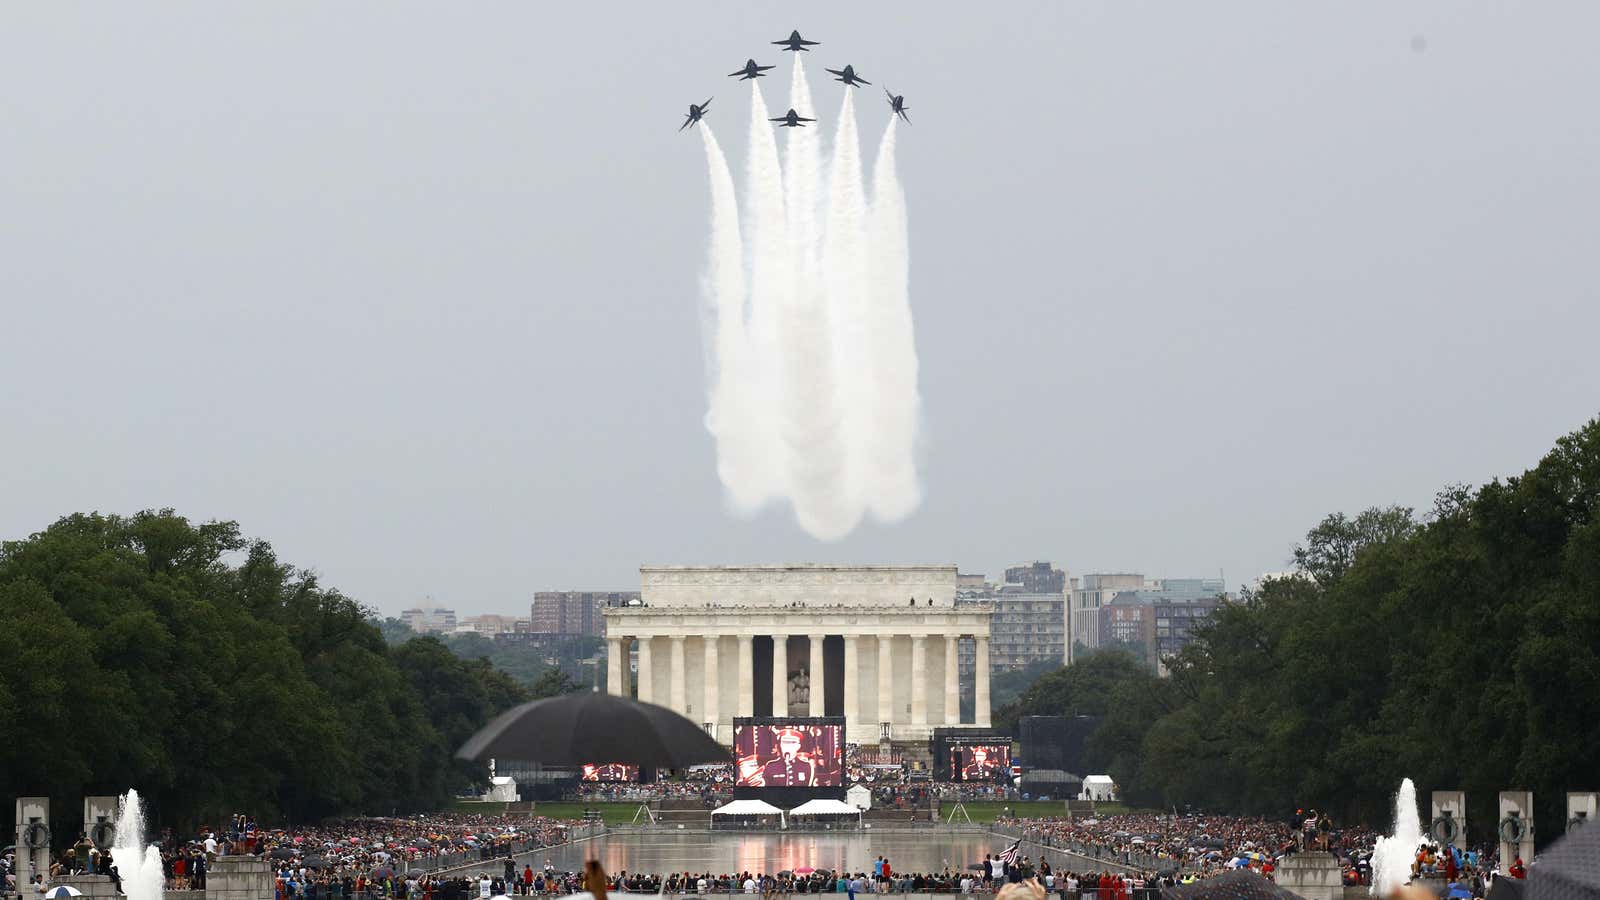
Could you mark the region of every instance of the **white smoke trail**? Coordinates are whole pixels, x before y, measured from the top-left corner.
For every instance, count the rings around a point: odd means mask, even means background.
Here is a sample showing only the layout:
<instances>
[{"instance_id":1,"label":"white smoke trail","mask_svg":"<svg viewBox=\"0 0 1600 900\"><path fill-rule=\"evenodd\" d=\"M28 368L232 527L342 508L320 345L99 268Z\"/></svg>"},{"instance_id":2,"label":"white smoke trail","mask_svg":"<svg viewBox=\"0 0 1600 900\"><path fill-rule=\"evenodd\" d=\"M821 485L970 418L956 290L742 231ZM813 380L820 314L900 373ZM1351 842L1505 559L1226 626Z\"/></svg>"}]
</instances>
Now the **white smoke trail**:
<instances>
[{"instance_id":1,"label":"white smoke trail","mask_svg":"<svg viewBox=\"0 0 1600 900\"><path fill-rule=\"evenodd\" d=\"M818 132L811 127L787 128L785 189L789 228L789 251L794 273L793 287L782 322L781 372L782 435L786 452L790 497L802 528L819 539L833 540L849 532L859 520L859 504L853 503L843 487L847 477L847 445L841 428L833 335L820 266L820 237L816 214L819 190L820 154ZM797 57L791 87L791 107L803 117L814 118L812 101L802 65Z\"/></svg>"},{"instance_id":2,"label":"white smoke trail","mask_svg":"<svg viewBox=\"0 0 1600 900\"><path fill-rule=\"evenodd\" d=\"M749 349L745 334L745 276L736 193L727 161L708 123L699 122L708 165L711 199L711 234L706 269L702 279L708 345L713 349L708 375L712 390L705 424L716 440L718 475L735 510L753 512L766 499L761 476L763 448L749 408L752 404L747 376Z\"/></svg>"},{"instance_id":3,"label":"white smoke trail","mask_svg":"<svg viewBox=\"0 0 1600 900\"><path fill-rule=\"evenodd\" d=\"M854 527L864 509L869 445L874 444L872 415L878 404L878 386L869 374L872 369L870 337L867 328L867 309L869 302L869 263L866 244L866 206L853 105L854 88L846 86L834 141L821 252L822 278L834 335L835 367L839 379L840 427L848 446L846 474L839 488L847 498L850 527Z\"/></svg>"},{"instance_id":4,"label":"white smoke trail","mask_svg":"<svg viewBox=\"0 0 1600 900\"><path fill-rule=\"evenodd\" d=\"M877 404L873 417L872 444L868 449L866 478L868 507L877 519L890 522L902 520L920 505L921 491L916 469L916 448L921 405L918 387L918 366L909 296L909 256L906 208L895 162L897 118L891 114L875 160L869 227L871 299L868 321L874 378L878 387Z\"/></svg>"},{"instance_id":5,"label":"white smoke trail","mask_svg":"<svg viewBox=\"0 0 1600 900\"><path fill-rule=\"evenodd\" d=\"M750 473L756 480L749 486L761 503L785 495L785 467L779 435L779 318L792 290L793 270L790 257L783 180L776 141L759 81L751 79L750 149L746 170L746 216L743 222L744 242L750 268L747 366L744 374L752 402L748 409L752 431L764 450Z\"/></svg>"},{"instance_id":6,"label":"white smoke trail","mask_svg":"<svg viewBox=\"0 0 1600 900\"><path fill-rule=\"evenodd\" d=\"M788 128L782 165L760 87L753 83L745 213L742 223L729 166L708 127L702 122L712 193L712 236L704 284L711 393L707 424L717 443L718 472L735 511L751 513L773 497L787 497L802 527L817 539L834 540L852 531L867 510L883 522L903 519L921 502L915 455L920 407L908 285L907 219L894 159L895 126L891 119L873 171L873 203L866 202L851 88L846 87L827 175L822 171L819 129ZM802 117L816 118L802 63L795 59L789 105Z\"/></svg>"}]
</instances>

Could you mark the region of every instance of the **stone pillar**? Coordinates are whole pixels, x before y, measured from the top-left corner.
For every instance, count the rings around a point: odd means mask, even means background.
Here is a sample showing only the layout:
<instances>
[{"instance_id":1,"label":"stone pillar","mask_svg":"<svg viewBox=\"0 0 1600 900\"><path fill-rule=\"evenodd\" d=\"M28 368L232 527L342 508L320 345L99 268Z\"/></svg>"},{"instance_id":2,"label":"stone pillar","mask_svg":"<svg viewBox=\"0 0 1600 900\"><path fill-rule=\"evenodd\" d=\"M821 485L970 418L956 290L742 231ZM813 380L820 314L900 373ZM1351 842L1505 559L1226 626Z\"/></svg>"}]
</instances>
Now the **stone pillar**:
<instances>
[{"instance_id":1,"label":"stone pillar","mask_svg":"<svg viewBox=\"0 0 1600 900\"><path fill-rule=\"evenodd\" d=\"M926 726L928 722L928 711L927 696L928 692L927 653L927 635L917 634L912 637L912 669L910 682L911 692L911 716L913 724Z\"/></svg>"},{"instance_id":2,"label":"stone pillar","mask_svg":"<svg viewBox=\"0 0 1600 900\"><path fill-rule=\"evenodd\" d=\"M788 716L787 634L773 634L772 694L772 715L776 717Z\"/></svg>"},{"instance_id":3,"label":"stone pillar","mask_svg":"<svg viewBox=\"0 0 1600 900\"><path fill-rule=\"evenodd\" d=\"M893 708L892 643L892 635L877 635L878 655L878 712L877 719L879 723L887 722L892 724L896 719Z\"/></svg>"},{"instance_id":4,"label":"stone pillar","mask_svg":"<svg viewBox=\"0 0 1600 900\"><path fill-rule=\"evenodd\" d=\"M1501 872L1507 871L1515 858L1520 857L1525 865L1531 860L1534 852L1534 826L1533 793L1529 791L1502 791L1499 795L1500 818L1496 829L1499 842L1499 853Z\"/></svg>"},{"instance_id":5,"label":"stone pillar","mask_svg":"<svg viewBox=\"0 0 1600 900\"><path fill-rule=\"evenodd\" d=\"M846 634L843 638L844 644L843 679L844 683L843 714L846 720L847 738L859 743L862 737L858 734L853 734L848 730L864 727L860 715L860 689L858 635Z\"/></svg>"},{"instance_id":6,"label":"stone pillar","mask_svg":"<svg viewBox=\"0 0 1600 900\"><path fill-rule=\"evenodd\" d=\"M704 636L704 689L703 712L699 719L712 724L711 736L717 738L716 730L719 726L720 714L720 704L719 691L720 683L718 635L713 634Z\"/></svg>"},{"instance_id":7,"label":"stone pillar","mask_svg":"<svg viewBox=\"0 0 1600 900\"><path fill-rule=\"evenodd\" d=\"M1426 833L1441 845L1453 844L1459 849L1466 851L1465 832L1466 827L1465 794L1460 791L1433 791L1430 798L1431 812Z\"/></svg>"},{"instance_id":8,"label":"stone pillar","mask_svg":"<svg viewBox=\"0 0 1600 900\"><path fill-rule=\"evenodd\" d=\"M1600 827L1594 823L1600 819L1600 792L1587 791L1567 792L1567 811L1565 831L1569 834L1578 828L1587 826Z\"/></svg>"},{"instance_id":9,"label":"stone pillar","mask_svg":"<svg viewBox=\"0 0 1600 900\"><path fill-rule=\"evenodd\" d=\"M45 837L50 828L49 797L18 797L15 802L16 850L14 871L19 892L26 896L30 893L26 886L36 874L45 876L46 885L52 883L49 876L51 839ZM30 839L31 834L37 841Z\"/></svg>"},{"instance_id":10,"label":"stone pillar","mask_svg":"<svg viewBox=\"0 0 1600 900\"><path fill-rule=\"evenodd\" d=\"M975 724L982 728L991 726L989 639L989 634L975 634Z\"/></svg>"},{"instance_id":11,"label":"stone pillar","mask_svg":"<svg viewBox=\"0 0 1600 900\"><path fill-rule=\"evenodd\" d=\"M809 700L808 715L815 717L825 715L826 705L824 648L825 636L820 634L808 635L809 653L808 678L809 682Z\"/></svg>"},{"instance_id":12,"label":"stone pillar","mask_svg":"<svg viewBox=\"0 0 1600 900\"><path fill-rule=\"evenodd\" d=\"M738 694L736 708L738 717L749 717L753 715L754 690L753 685L753 635L739 635L738 639Z\"/></svg>"},{"instance_id":13,"label":"stone pillar","mask_svg":"<svg viewBox=\"0 0 1600 900\"><path fill-rule=\"evenodd\" d=\"M656 702L653 681L653 658L651 650L651 636L638 636L637 672L637 699L642 702Z\"/></svg>"},{"instance_id":14,"label":"stone pillar","mask_svg":"<svg viewBox=\"0 0 1600 900\"><path fill-rule=\"evenodd\" d=\"M685 636L671 636L670 641L670 665L669 674L670 708L681 715L687 714L687 673L685 657Z\"/></svg>"},{"instance_id":15,"label":"stone pillar","mask_svg":"<svg viewBox=\"0 0 1600 900\"><path fill-rule=\"evenodd\" d=\"M959 705L960 696L959 673L958 637L954 635L945 635L944 674L944 725L953 726L960 724Z\"/></svg>"},{"instance_id":16,"label":"stone pillar","mask_svg":"<svg viewBox=\"0 0 1600 900\"><path fill-rule=\"evenodd\" d=\"M619 637L608 637L607 642L608 652L607 669L607 692L612 695L624 696L627 692L627 685L624 678L627 650L623 640Z\"/></svg>"},{"instance_id":17,"label":"stone pillar","mask_svg":"<svg viewBox=\"0 0 1600 900\"><path fill-rule=\"evenodd\" d=\"M83 798L83 828L90 840L103 854L110 850L115 834L115 823L118 813L119 797L112 795L88 796ZM108 863L110 857L104 857Z\"/></svg>"}]
</instances>

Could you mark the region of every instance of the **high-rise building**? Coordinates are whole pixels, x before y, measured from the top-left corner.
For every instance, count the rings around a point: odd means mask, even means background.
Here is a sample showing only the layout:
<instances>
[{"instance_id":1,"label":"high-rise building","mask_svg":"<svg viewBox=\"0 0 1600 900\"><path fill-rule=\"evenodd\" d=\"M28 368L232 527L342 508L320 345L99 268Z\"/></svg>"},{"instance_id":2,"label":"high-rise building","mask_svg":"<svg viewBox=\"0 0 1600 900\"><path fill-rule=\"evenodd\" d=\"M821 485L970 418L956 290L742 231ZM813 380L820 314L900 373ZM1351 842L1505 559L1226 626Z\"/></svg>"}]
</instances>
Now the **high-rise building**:
<instances>
[{"instance_id":1,"label":"high-rise building","mask_svg":"<svg viewBox=\"0 0 1600 900\"><path fill-rule=\"evenodd\" d=\"M1005 584L1010 585L1020 585L1025 592L1033 594L1063 594L1066 587L1066 571L1055 569L1049 561L1031 561L1010 567L1005 570Z\"/></svg>"},{"instance_id":2,"label":"high-rise building","mask_svg":"<svg viewBox=\"0 0 1600 900\"><path fill-rule=\"evenodd\" d=\"M1006 568L1006 583L998 587L983 582L981 576L957 576L971 580L958 584L958 602L981 602L993 605L990 650L991 671L1018 670L1041 662L1064 663L1066 656L1066 573L1046 561L1034 561ZM959 650L963 675L971 671L975 650L965 643Z\"/></svg>"},{"instance_id":3,"label":"high-rise building","mask_svg":"<svg viewBox=\"0 0 1600 900\"><path fill-rule=\"evenodd\" d=\"M1074 652L1096 649L1118 643L1143 645L1145 656L1160 674L1165 672L1165 662L1191 641L1193 627L1209 618L1212 612L1228 599L1222 579L1171 578L1147 581L1141 574L1084 575L1082 588L1073 592L1070 633Z\"/></svg>"},{"instance_id":4,"label":"high-rise building","mask_svg":"<svg viewBox=\"0 0 1600 900\"><path fill-rule=\"evenodd\" d=\"M401 611L401 620L417 634L448 633L455 631L457 623L455 610L442 608L414 608Z\"/></svg>"},{"instance_id":5,"label":"high-rise building","mask_svg":"<svg viewBox=\"0 0 1600 900\"><path fill-rule=\"evenodd\" d=\"M535 593L531 609L531 633L574 634L600 637L605 635L605 624L601 612L606 606L619 606L638 602L641 596L640 592L542 591Z\"/></svg>"}]
</instances>

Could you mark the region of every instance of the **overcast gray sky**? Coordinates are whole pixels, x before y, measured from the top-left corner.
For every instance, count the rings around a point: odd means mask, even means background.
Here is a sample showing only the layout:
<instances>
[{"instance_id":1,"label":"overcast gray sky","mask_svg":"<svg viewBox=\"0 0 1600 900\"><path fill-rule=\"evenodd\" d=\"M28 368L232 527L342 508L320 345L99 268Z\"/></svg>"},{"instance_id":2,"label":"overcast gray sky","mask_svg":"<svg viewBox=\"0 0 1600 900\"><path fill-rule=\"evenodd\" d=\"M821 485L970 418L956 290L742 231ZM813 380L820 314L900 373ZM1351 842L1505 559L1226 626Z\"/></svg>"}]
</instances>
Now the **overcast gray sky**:
<instances>
[{"instance_id":1,"label":"overcast gray sky","mask_svg":"<svg viewBox=\"0 0 1600 900\"><path fill-rule=\"evenodd\" d=\"M1294 540L1326 513L1397 501L1425 507L1439 486L1520 471L1600 409L1600 117L1600 3L1290 3L397 4L8 4L0 15L0 537L21 537L70 512L171 506L194 518L229 518L360 599L391 614L428 596L464 611L520 611L536 588L636 589L640 563L949 562L991 574L1013 560L1047 557L1072 570L1248 578L1284 567ZM900 526L865 525L839 544L818 544L781 509L744 521L725 513L707 431L697 293L709 206L700 140L675 130L688 103L717 95L710 121L740 164L749 93L724 76L748 58L786 63L769 43L796 28L822 43L808 62L857 70L907 96L915 126L901 133L899 163L910 209L912 291L926 411L924 508ZM889 113L875 87L858 96L869 149ZM777 108L789 81L783 66L764 85ZM823 116L839 102L833 85L818 95Z\"/></svg>"}]
</instances>

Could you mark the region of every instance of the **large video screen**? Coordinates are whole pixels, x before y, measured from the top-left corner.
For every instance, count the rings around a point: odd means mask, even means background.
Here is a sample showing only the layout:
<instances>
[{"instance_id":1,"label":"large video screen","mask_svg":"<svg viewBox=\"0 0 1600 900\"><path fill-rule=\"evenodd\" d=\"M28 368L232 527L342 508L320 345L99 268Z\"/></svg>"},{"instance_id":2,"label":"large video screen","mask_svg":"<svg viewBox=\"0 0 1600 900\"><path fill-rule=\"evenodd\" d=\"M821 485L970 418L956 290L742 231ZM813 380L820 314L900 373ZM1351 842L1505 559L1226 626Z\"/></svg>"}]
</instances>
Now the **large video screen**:
<instances>
[{"instance_id":1,"label":"large video screen","mask_svg":"<svg viewBox=\"0 0 1600 900\"><path fill-rule=\"evenodd\" d=\"M951 781L994 782L998 779L1009 774L1011 749L1009 744L958 744L950 746Z\"/></svg>"},{"instance_id":2,"label":"large video screen","mask_svg":"<svg viewBox=\"0 0 1600 900\"><path fill-rule=\"evenodd\" d=\"M629 783L639 781L639 766L617 763L607 763L605 764L586 764L581 767L580 780L584 782Z\"/></svg>"},{"instance_id":3,"label":"large video screen","mask_svg":"<svg viewBox=\"0 0 1600 900\"><path fill-rule=\"evenodd\" d=\"M736 787L842 787L843 732L839 720L795 719L772 724L759 724L735 721Z\"/></svg>"}]
</instances>

